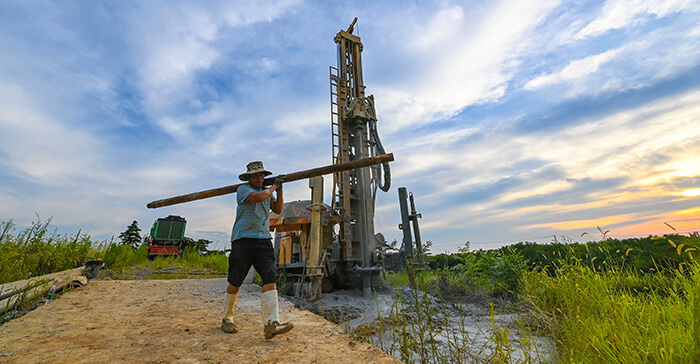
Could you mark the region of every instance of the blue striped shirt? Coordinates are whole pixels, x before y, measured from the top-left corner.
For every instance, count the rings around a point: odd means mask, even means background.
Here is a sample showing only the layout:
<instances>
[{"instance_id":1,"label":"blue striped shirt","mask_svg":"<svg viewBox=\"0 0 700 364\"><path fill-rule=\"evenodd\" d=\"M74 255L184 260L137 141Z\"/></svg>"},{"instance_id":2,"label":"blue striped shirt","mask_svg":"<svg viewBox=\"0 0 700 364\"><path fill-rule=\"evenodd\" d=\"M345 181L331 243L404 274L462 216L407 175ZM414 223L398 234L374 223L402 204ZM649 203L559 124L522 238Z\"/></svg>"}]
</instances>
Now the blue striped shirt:
<instances>
[{"instance_id":1,"label":"blue striped shirt","mask_svg":"<svg viewBox=\"0 0 700 364\"><path fill-rule=\"evenodd\" d=\"M257 189L247 183L240 186L237 191L237 207L236 218L233 227L231 237L231 241L242 238L270 239L271 237L269 230L270 200L269 196L266 200L259 202L254 202L246 201L247 196L254 191L261 192L263 188Z\"/></svg>"}]
</instances>

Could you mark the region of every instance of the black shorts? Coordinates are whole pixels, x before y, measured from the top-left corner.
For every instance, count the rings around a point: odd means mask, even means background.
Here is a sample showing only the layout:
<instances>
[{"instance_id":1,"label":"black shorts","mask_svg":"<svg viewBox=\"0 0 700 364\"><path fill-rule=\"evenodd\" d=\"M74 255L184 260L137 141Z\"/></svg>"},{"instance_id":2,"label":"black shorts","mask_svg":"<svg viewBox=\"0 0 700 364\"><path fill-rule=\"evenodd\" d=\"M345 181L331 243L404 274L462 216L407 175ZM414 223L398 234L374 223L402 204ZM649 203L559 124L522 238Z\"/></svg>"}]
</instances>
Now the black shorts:
<instances>
[{"instance_id":1,"label":"black shorts","mask_svg":"<svg viewBox=\"0 0 700 364\"><path fill-rule=\"evenodd\" d=\"M252 265L262 279L263 285L271 283L276 283L277 274L275 268L274 250L270 239L241 238L236 240L231 243L231 251L229 256L228 279L229 284L236 287L240 287L248 273Z\"/></svg>"}]
</instances>

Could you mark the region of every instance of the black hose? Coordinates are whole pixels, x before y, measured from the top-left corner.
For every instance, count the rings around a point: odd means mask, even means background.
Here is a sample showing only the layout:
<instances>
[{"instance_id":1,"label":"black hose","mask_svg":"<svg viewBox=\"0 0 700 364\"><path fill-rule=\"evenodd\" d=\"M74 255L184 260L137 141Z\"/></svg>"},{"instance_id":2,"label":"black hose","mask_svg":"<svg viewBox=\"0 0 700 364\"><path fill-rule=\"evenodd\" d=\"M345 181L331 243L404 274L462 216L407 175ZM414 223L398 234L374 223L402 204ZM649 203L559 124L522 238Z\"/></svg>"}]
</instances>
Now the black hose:
<instances>
[{"instance_id":1,"label":"black hose","mask_svg":"<svg viewBox=\"0 0 700 364\"><path fill-rule=\"evenodd\" d=\"M391 174L390 167L388 162L384 162L382 165L383 173L383 177L384 183L379 185L379 187L382 191L387 192L389 191L391 184ZM377 131L376 126L376 122L372 122L370 125L370 131L374 140L376 144L376 147L380 155L387 154L382 144Z\"/></svg>"},{"instance_id":2,"label":"black hose","mask_svg":"<svg viewBox=\"0 0 700 364\"><path fill-rule=\"evenodd\" d=\"M370 95L365 99L369 104L369 109L372 113L370 122L369 123L370 138L374 140L377 150L380 155L387 154L382 144L378 134L376 121L377 122L376 110L374 104L374 96ZM378 186L382 191L387 192L389 191L391 184L391 174L390 167L388 162L384 162L382 165L383 172L384 182L383 184L379 183ZM381 174L381 170L379 170L378 174Z\"/></svg>"}]
</instances>

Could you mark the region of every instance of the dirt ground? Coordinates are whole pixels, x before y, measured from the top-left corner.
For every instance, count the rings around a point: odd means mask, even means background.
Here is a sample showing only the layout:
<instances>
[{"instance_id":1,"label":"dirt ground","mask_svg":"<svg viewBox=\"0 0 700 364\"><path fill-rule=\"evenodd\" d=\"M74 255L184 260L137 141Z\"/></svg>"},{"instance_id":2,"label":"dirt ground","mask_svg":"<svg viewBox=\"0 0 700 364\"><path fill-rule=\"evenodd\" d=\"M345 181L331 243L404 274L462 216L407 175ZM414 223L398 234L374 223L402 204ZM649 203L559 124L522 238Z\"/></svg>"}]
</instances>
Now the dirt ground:
<instances>
[{"instance_id":1,"label":"dirt ground","mask_svg":"<svg viewBox=\"0 0 700 364\"><path fill-rule=\"evenodd\" d=\"M21 317L10 321L0 327L0 363L288 363L400 363L396 359L369 344L351 340L340 327L310 312L297 309L286 300L280 298L280 318L284 321L292 321L296 324L292 332L264 341L259 303L260 287L255 285L243 285L236 308L236 321L240 331L235 334L224 334L220 329L226 278L209 279L145 280L92 280L87 286L74 289L59 296L51 305L41 306Z\"/></svg>"}]
</instances>

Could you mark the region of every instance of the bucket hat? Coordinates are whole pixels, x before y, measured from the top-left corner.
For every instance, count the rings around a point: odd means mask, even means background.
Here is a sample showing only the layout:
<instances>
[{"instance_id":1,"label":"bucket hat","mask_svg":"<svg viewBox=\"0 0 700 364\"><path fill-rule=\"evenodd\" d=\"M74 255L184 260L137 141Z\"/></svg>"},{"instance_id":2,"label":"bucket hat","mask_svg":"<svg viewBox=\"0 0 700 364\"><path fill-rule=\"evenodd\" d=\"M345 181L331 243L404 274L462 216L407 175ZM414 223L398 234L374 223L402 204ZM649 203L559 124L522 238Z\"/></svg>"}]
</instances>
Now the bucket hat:
<instances>
[{"instance_id":1,"label":"bucket hat","mask_svg":"<svg viewBox=\"0 0 700 364\"><path fill-rule=\"evenodd\" d=\"M246 167L248 171L244 173L239 175L239 179L243 181L248 181L248 176L251 174L260 173L260 172L264 173L264 177L272 174L272 172L265 170L263 166L263 162L261 161L253 161L249 163L248 163Z\"/></svg>"}]
</instances>

